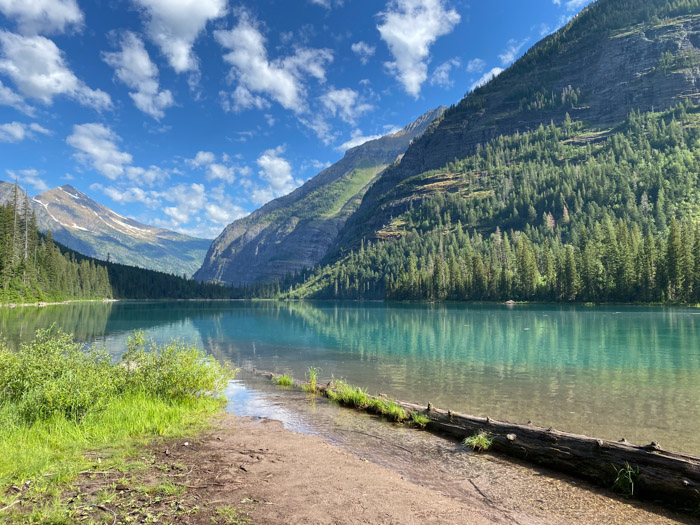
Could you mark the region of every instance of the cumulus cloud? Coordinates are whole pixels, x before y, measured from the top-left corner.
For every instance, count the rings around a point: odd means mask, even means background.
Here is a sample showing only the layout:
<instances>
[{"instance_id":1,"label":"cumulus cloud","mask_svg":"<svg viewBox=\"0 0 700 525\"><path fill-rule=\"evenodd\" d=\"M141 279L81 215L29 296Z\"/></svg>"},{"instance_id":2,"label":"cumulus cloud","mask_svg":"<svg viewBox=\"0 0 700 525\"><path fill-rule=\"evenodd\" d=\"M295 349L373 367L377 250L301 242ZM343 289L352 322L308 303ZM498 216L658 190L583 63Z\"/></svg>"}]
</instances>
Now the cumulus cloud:
<instances>
[{"instance_id":1,"label":"cumulus cloud","mask_svg":"<svg viewBox=\"0 0 700 525\"><path fill-rule=\"evenodd\" d=\"M461 64L459 58L453 58L444 62L434 70L430 80L430 84L446 88L451 88L454 84L450 77L451 70L454 68L460 67Z\"/></svg>"},{"instance_id":2,"label":"cumulus cloud","mask_svg":"<svg viewBox=\"0 0 700 525\"><path fill-rule=\"evenodd\" d=\"M211 163L207 168L207 180L221 180L225 182L230 184L235 180L233 167L227 166L217 163Z\"/></svg>"},{"instance_id":3,"label":"cumulus cloud","mask_svg":"<svg viewBox=\"0 0 700 525\"><path fill-rule=\"evenodd\" d=\"M494 67L486 73L478 80L471 86L471 90L474 90L486 84L499 75L505 70L499 67Z\"/></svg>"},{"instance_id":4,"label":"cumulus cloud","mask_svg":"<svg viewBox=\"0 0 700 525\"><path fill-rule=\"evenodd\" d=\"M75 0L0 0L0 11L8 18L15 20L20 32L31 35L41 33L49 34L62 33L71 28L78 28L83 25L84 17Z\"/></svg>"},{"instance_id":5,"label":"cumulus cloud","mask_svg":"<svg viewBox=\"0 0 700 525\"><path fill-rule=\"evenodd\" d=\"M370 45L363 41L359 41L351 45L351 50L359 57L362 64L365 65L368 63L370 58L374 55L376 51L376 47Z\"/></svg>"},{"instance_id":6,"label":"cumulus cloud","mask_svg":"<svg viewBox=\"0 0 700 525\"><path fill-rule=\"evenodd\" d=\"M450 33L460 20L460 15L453 9L448 9L445 0L390 0L386 10L380 14L381 23L378 27L381 37L387 44L394 60L385 64L388 69L401 83L407 93L417 98L420 92L422 84L426 82L430 50L431 45L440 37Z\"/></svg>"},{"instance_id":7,"label":"cumulus cloud","mask_svg":"<svg viewBox=\"0 0 700 525\"><path fill-rule=\"evenodd\" d=\"M354 124L357 118L375 108L371 105L360 101L358 92L348 88L340 89L332 88L321 96L321 102L327 111L333 116L338 116L344 121L350 124Z\"/></svg>"},{"instance_id":8,"label":"cumulus cloud","mask_svg":"<svg viewBox=\"0 0 700 525\"><path fill-rule=\"evenodd\" d=\"M266 39L257 27L255 22L247 12L241 11L238 23L233 29L227 31L219 30L214 32L216 40L229 52L224 55L224 60L232 66L229 78L237 85L232 95L233 103L223 108L238 111L255 107L261 109L267 107L267 98L272 99L286 109L299 113L306 111L306 77L312 77L321 82L325 82L325 68L333 59L331 51L326 49L296 48L293 55L270 60L266 47Z\"/></svg>"},{"instance_id":9,"label":"cumulus cloud","mask_svg":"<svg viewBox=\"0 0 700 525\"><path fill-rule=\"evenodd\" d=\"M26 37L0 30L0 44L2 51L0 58L0 72L9 76L14 82L17 88L24 96L38 100L45 104L51 104L56 95L66 95L81 104L99 110L110 108L112 104L108 94L100 90L93 90L75 76L66 64L61 51L51 40L41 36Z\"/></svg>"},{"instance_id":10,"label":"cumulus cloud","mask_svg":"<svg viewBox=\"0 0 700 525\"><path fill-rule=\"evenodd\" d=\"M331 9L333 7L338 7L343 5L343 0L311 0L309 1L313 4L318 5L327 9Z\"/></svg>"},{"instance_id":11,"label":"cumulus cloud","mask_svg":"<svg viewBox=\"0 0 700 525\"><path fill-rule=\"evenodd\" d=\"M136 166L127 166L125 169L126 177L132 181L137 182L151 186L157 183L162 182L169 178L168 172L157 166L151 165L150 167L144 168Z\"/></svg>"},{"instance_id":12,"label":"cumulus cloud","mask_svg":"<svg viewBox=\"0 0 700 525\"><path fill-rule=\"evenodd\" d=\"M0 105L4 105L9 106L29 116L35 116L35 108L26 103L22 97L11 89L12 88L6 87L0 80Z\"/></svg>"},{"instance_id":13,"label":"cumulus cloud","mask_svg":"<svg viewBox=\"0 0 700 525\"><path fill-rule=\"evenodd\" d=\"M103 53L103 60L114 69L116 75L119 80L134 91L129 94L138 109L158 120L164 117L164 110L174 104L174 100L170 90L159 91L158 70L150 58L142 40L131 32L125 32L121 40L121 51L115 52Z\"/></svg>"},{"instance_id":14,"label":"cumulus cloud","mask_svg":"<svg viewBox=\"0 0 700 525\"><path fill-rule=\"evenodd\" d=\"M588 5L593 0L569 0L565 2L566 9L569 11L577 11ZM561 5L561 0L553 0L554 5Z\"/></svg>"},{"instance_id":15,"label":"cumulus cloud","mask_svg":"<svg viewBox=\"0 0 700 525\"><path fill-rule=\"evenodd\" d=\"M124 174L126 165L130 165L133 157L128 153L120 151L116 143L122 139L109 128L100 123L88 123L73 126L73 132L66 140L67 144L78 150L74 155L81 163L91 165L97 172L114 181Z\"/></svg>"},{"instance_id":16,"label":"cumulus cloud","mask_svg":"<svg viewBox=\"0 0 700 525\"><path fill-rule=\"evenodd\" d=\"M154 209L160 206L162 194L158 192L147 190L134 186L119 188L112 186L104 186L98 183L94 183L89 187L94 191L100 191L107 196L113 201L122 204L137 202L141 203L149 207Z\"/></svg>"},{"instance_id":17,"label":"cumulus cloud","mask_svg":"<svg viewBox=\"0 0 700 525\"><path fill-rule=\"evenodd\" d=\"M518 56L522 48L527 42L529 40L527 38L519 42L514 39L509 40L506 49L499 55L502 65L506 66L512 63Z\"/></svg>"},{"instance_id":18,"label":"cumulus cloud","mask_svg":"<svg viewBox=\"0 0 700 525\"><path fill-rule=\"evenodd\" d=\"M43 179L39 177L40 174L38 170L34 169L25 169L18 172L11 170L6 170L6 172L10 177L10 178L15 180L22 186L32 186L35 191L42 192L46 191L50 188Z\"/></svg>"},{"instance_id":19,"label":"cumulus cloud","mask_svg":"<svg viewBox=\"0 0 700 525\"><path fill-rule=\"evenodd\" d=\"M11 143L20 142L26 138L34 138L36 132L37 133L45 135L49 135L51 132L47 129L36 123L27 124L18 122L13 122L0 125L0 142L9 142Z\"/></svg>"},{"instance_id":20,"label":"cumulus cloud","mask_svg":"<svg viewBox=\"0 0 700 525\"><path fill-rule=\"evenodd\" d=\"M206 196L206 190L203 184L194 183L190 184L179 184L168 189L164 194L164 199L175 204L172 206L165 207L163 211L171 218L174 227L190 222L191 218L204 208L207 201Z\"/></svg>"},{"instance_id":21,"label":"cumulus cloud","mask_svg":"<svg viewBox=\"0 0 700 525\"><path fill-rule=\"evenodd\" d=\"M209 21L222 17L226 14L227 0L132 0L147 13L147 31L150 38L159 47L173 69L178 73L198 71L198 61L192 50L195 40L204 29Z\"/></svg>"},{"instance_id":22,"label":"cumulus cloud","mask_svg":"<svg viewBox=\"0 0 700 525\"><path fill-rule=\"evenodd\" d=\"M251 200L256 204L263 204L275 198L288 194L303 182L293 178L291 164L281 156L285 150L284 146L279 146L278 148L266 150L256 161L260 169L258 173L260 179L267 183L267 186L256 188L251 195Z\"/></svg>"},{"instance_id":23,"label":"cumulus cloud","mask_svg":"<svg viewBox=\"0 0 700 525\"><path fill-rule=\"evenodd\" d=\"M486 66L486 62L482 59L478 58L474 58L469 61L467 65L467 71L470 73L480 73L484 70Z\"/></svg>"},{"instance_id":24,"label":"cumulus cloud","mask_svg":"<svg viewBox=\"0 0 700 525\"><path fill-rule=\"evenodd\" d=\"M203 151L199 151L193 159L186 159L186 163L192 167L199 167L207 165L215 162L216 158L215 154L213 152Z\"/></svg>"}]
</instances>

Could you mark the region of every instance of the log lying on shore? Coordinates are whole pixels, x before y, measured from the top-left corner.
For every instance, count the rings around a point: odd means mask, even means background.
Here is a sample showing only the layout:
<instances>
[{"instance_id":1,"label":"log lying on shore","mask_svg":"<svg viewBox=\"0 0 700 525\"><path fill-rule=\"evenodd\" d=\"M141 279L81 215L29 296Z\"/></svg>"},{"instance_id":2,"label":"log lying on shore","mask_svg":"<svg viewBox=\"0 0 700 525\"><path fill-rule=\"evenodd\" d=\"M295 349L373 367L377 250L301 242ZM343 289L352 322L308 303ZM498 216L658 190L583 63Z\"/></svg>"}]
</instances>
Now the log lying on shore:
<instances>
[{"instance_id":1,"label":"log lying on shore","mask_svg":"<svg viewBox=\"0 0 700 525\"><path fill-rule=\"evenodd\" d=\"M666 451L656 442L641 447L623 440L616 442L535 426L531 424L523 425L452 412L433 407L400 401L394 402L410 414L417 413L430 419L424 428L433 432L450 436L460 440L478 433L485 433L492 441L491 449L514 457L588 480L611 489L619 477L627 474L634 485L623 484L635 497L670 504L688 510L700 509L700 457ZM325 396L334 387L333 383L317 386L317 392ZM273 379L275 374L262 373ZM297 386L304 386L300 381L294 381ZM371 400L377 397L368 395Z\"/></svg>"}]
</instances>

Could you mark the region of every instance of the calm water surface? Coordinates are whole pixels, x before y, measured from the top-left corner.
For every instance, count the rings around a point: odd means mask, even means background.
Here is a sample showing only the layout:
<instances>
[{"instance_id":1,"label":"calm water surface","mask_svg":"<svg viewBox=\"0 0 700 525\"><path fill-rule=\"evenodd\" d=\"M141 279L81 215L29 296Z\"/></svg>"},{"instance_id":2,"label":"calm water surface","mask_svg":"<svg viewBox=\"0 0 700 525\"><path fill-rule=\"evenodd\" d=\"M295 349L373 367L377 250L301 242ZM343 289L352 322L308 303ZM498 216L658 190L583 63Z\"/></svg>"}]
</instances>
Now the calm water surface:
<instances>
[{"instance_id":1,"label":"calm water surface","mask_svg":"<svg viewBox=\"0 0 700 525\"><path fill-rule=\"evenodd\" d=\"M11 345L30 339L34 330L55 324L83 341L100 341L114 356L122 352L124 340L133 329L147 329L151 338L161 343L175 337L197 344L213 354L246 369L256 368L291 373L300 379L309 365L320 367L322 378L341 377L355 384L405 400L428 403L461 412L541 425L611 439L623 438L644 444L654 440L669 449L700 454L700 310L677 308L540 306L464 305L414 305L371 303L170 302L154 303L75 304L41 308L0 309L0 330Z\"/></svg>"}]
</instances>

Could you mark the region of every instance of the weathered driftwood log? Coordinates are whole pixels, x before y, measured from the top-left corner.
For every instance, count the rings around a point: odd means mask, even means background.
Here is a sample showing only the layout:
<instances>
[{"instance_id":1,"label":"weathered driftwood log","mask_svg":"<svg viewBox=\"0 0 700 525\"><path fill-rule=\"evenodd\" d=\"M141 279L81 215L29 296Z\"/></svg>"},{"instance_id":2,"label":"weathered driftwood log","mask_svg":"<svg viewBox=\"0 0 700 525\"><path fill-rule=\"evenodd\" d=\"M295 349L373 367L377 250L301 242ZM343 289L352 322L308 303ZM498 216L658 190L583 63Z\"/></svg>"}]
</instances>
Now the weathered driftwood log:
<instances>
[{"instance_id":1,"label":"weathered driftwood log","mask_svg":"<svg viewBox=\"0 0 700 525\"><path fill-rule=\"evenodd\" d=\"M425 405L395 401L410 414L418 413L429 418L430 422L425 426L426 430L448 435L461 440L480 432L486 433L492 440L491 449L517 458L586 479L606 487L612 487L620 472L629 468L633 470L634 496L655 501L661 501L689 509L698 509L700 504L700 457L664 451L658 443L642 446L635 445L623 440L616 442L589 437L536 426L516 424L492 419L461 414L436 408L429 403ZM325 395L332 384L317 386L318 392ZM302 386L303 382L295 381L298 386ZM274 379L274 374L264 373Z\"/></svg>"}]
</instances>

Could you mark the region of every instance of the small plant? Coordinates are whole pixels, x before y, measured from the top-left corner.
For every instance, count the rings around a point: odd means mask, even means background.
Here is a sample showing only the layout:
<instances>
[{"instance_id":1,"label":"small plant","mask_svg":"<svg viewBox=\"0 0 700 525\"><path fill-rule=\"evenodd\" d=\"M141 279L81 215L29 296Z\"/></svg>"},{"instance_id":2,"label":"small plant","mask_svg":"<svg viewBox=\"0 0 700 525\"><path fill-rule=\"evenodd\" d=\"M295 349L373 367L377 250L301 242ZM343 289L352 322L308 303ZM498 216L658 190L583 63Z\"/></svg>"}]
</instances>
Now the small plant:
<instances>
[{"instance_id":1,"label":"small plant","mask_svg":"<svg viewBox=\"0 0 700 525\"><path fill-rule=\"evenodd\" d=\"M211 520L214 525L220 523L228 525L243 525L251 523L251 521L248 517L247 514L239 510L232 506L221 506L216 509L215 514Z\"/></svg>"},{"instance_id":2,"label":"small plant","mask_svg":"<svg viewBox=\"0 0 700 525\"><path fill-rule=\"evenodd\" d=\"M638 465L634 468L626 461L624 467L618 468L613 465L616 473L616 478L612 486L613 490L627 496L634 496L639 484L640 471Z\"/></svg>"},{"instance_id":3,"label":"small plant","mask_svg":"<svg viewBox=\"0 0 700 525\"><path fill-rule=\"evenodd\" d=\"M283 386L288 387L293 385L294 381L293 382L293 377L285 374L282 375L278 377L272 379L279 386Z\"/></svg>"},{"instance_id":4,"label":"small plant","mask_svg":"<svg viewBox=\"0 0 700 525\"><path fill-rule=\"evenodd\" d=\"M479 452L483 451L487 451L492 445L493 441L485 432L480 432L464 439L463 445L471 448L475 451Z\"/></svg>"},{"instance_id":5,"label":"small plant","mask_svg":"<svg viewBox=\"0 0 700 525\"><path fill-rule=\"evenodd\" d=\"M316 393L317 380L320 369L316 367L309 367L306 374L308 379L308 384L303 387L306 392Z\"/></svg>"},{"instance_id":6,"label":"small plant","mask_svg":"<svg viewBox=\"0 0 700 525\"><path fill-rule=\"evenodd\" d=\"M421 428L425 428L425 427L430 421L430 419L426 416L422 414L416 413L418 412L413 412L411 415L411 419L413 424Z\"/></svg>"},{"instance_id":7,"label":"small plant","mask_svg":"<svg viewBox=\"0 0 700 525\"><path fill-rule=\"evenodd\" d=\"M377 398L371 401L371 408L376 412L396 422L401 422L408 419L408 413L393 400Z\"/></svg>"}]
</instances>

